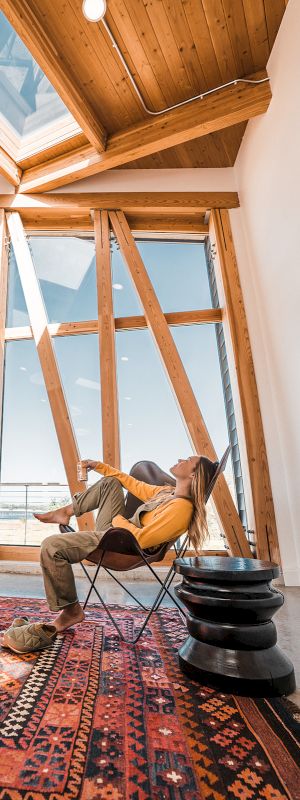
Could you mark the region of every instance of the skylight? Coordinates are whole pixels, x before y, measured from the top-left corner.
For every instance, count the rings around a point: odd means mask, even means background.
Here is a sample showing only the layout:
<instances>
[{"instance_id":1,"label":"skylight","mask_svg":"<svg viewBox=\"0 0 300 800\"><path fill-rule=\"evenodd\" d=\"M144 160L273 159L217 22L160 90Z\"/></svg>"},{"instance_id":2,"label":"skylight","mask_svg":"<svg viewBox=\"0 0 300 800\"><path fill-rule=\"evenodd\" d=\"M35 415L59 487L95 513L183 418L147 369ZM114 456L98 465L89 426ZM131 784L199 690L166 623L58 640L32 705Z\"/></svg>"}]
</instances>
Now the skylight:
<instances>
[{"instance_id":1,"label":"skylight","mask_svg":"<svg viewBox=\"0 0 300 800\"><path fill-rule=\"evenodd\" d=\"M43 72L4 15L0 11L0 113L2 118L11 125L18 139L28 139L42 129L67 119L73 119L68 110Z\"/></svg>"}]
</instances>

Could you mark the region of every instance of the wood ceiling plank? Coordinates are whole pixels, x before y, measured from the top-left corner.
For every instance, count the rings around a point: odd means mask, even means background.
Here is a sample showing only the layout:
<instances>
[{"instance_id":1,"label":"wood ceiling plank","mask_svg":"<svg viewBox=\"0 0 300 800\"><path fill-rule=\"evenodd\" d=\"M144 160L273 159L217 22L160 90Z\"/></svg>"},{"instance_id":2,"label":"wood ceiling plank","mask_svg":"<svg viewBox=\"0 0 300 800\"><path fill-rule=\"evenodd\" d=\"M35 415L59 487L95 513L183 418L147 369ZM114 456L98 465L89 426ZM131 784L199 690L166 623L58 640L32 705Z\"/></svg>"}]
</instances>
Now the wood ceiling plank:
<instances>
[{"instance_id":1,"label":"wood ceiling plank","mask_svg":"<svg viewBox=\"0 0 300 800\"><path fill-rule=\"evenodd\" d=\"M184 10L188 24L195 42L195 48L198 54L199 60L202 66L203 73L205 77L207 89L214 88L222 83L222 78L212 41L211 34L203 8L202 2L195 3L195 0L185 0L184 6Z\"/></svg>"},{"instance_id":2,"label":"wood ceiling plank","mask_svg":"<svg viewBox=\"0 0 300 800\"><path fill-rule=\"evenodd\" d=\"M106 16L106 20L132 74L140 90L146 104L153 110L158 110L168 105L168 100L160 84L165 83L165 73L168 65L164 64L164 71L161 67L157 77L155 65L151 64L145 48L145 36L138 33L124 0L110 0L109 6ZM173 94L175 91L175 84L173 84ZM141 19L139 19L139 25L141 25ZM159 59L160 64L163 59Z\"/></svg>"},{"instance_id":3,"label":"wood ceiling plank","mask_svg":"<svg viewBox=\"0 0 300 800\"><path fill-rule=\"evenodd\" d=\"M89 147L76 151L69 156L59 158L49 162L45 165L24 172L20 186L21 192L32 192L49 190L75 181L83 177L99 173L151 154L239 123L266 111L271 98L271 91L269 82L254 85L240 84L227 88L207 97L203 101L198 100L152 120L143 122L118 134L114 134L108 139L106 151L101 154ZM257 78L265 77L265 72L255 74Z\"/></svg>"},{"instance_id":4,"label":"wood ceiling plank","mask_svg":"<svg viewBox=\"0 0 300 800\"><path fill-rule=\"evenodd\" d=\"M22 170L15 162L9 154L0 146L0 174L10 183L17 188L19 186L22 174Z\"/></svg>"},{"instance_id":5,"label":"wood ceiling plank","mask_svg":"<svg viewBox=\"0 0 300 800\"><path fill-rule=\"evenodd\" d=\"M264 0L255 0L255 4L252 0L243 0L244 11L248 29L251 48L255 69L259 69L267 64L270 51L264 3Z\"/></svg>"},{"instance_id":6,"label":"wood ceiling plank","mask_svg":"<svg viewBox=\"0 0 300 800\"><path fill-rule=\"evenodd\" d=\"M255 71L255 68L252 56L248 30L242 0L222 0L227 28L233 51L235 55L235 60L237 67L237 76L241 77Z\"/></svg>"},{"instance_id":7,"label":"wood ceiling plank","mask_svg":"<svg viewBox=\"0 0 300 800\"><path fill-rule=\"evenodd\" d=\"M176 76L175 82L176 86L176 94L173 102L175 102L193 96L192 87L179 49L177 46L168 14L163 4L162 0L151 0L145 4L146 11L153 29L158 40L159 50L164 57L168 69L174 77Z\"/></svg>"},{"instance_id":8,"label":"wood ceiling plank","mask_svg":"<svg viewBox=\"0 0 300 800\"><path fill-rule=\"evenodd\" d=\"M280 26L285 9L286 5L285 0L264 0L264 4L267 26L269 45L271 51L274 44L275 39Z\"/></svg>"},{"instance_id":9,"label":"wood ceiling plank","mask_svg":"<svg viewBox=\"0 0 300 800\"><path fill-rule=\"evenodd\" d=\"M160 87L164 97L164 102L152 110L159 110L167 105L172 105L175 101L177 97L177 89L175 76L171 72L162 52L154 29L149 18L146 6L142 0L119 0L119 5L126 8L137 34L141 41L147 58L153 69L157 82ZM134 53L131 48L131 56L134 60Z\"/></svg>"},{"instance_id":10,"label":"wood ceiling plank","mask_svg":"<svg viewBox=\"0 0 300 800\"><path fill-rule=\"evenodd\" d=\"M9 21L49 79L51 83L86 135L88 139L95 148L100 151L104 149L106 141L106 131L97 116L80 90L76 81L69 68L68 63L57 49L55 42L51 41L47 34L47 29L43 29L36 14L32 10L28 0L2 0L1 5L3 11Z\"/></svg>"},{"instance_id":11,"label":"wood ceiling plank","mask_svg":"<svg viewBox=\"0 0 300 800\"><path fill-rule=\"evenodd\" d=\"M191 88L191 93L196 95L205 90L206 86L206 81L204 76L192 33L188 24L184 10L184 5L181 3L174 4L174 0L162 0L168 17L169 22L177 48L181 55Z\"/></svg>"},{"instance_id":12,"label":"wood ceiling plank","mask_svg":"<svg viewBox=\"0 0 300 800\"><path fill-rule=\"evenodd\" d=\"M216 455L195 396L193 392L164 315L162 311L150 280L123 213L119 212L109 212L110 220L122 254L144 310L147 323L159 352L161 360L177 401L184 423L195 452L204 454L215 462ZM225 479L222 474L213 490L213 499L232 554L242 556L251 557L251 551Z\"/></svg>"},{"instance_id":13,"label":"wood ceiling plank","mask_svg":"<svg viewBox=\"0 0 300 800\"><path fill-rule=\"evenodd\" d=\"M246 128L248 122L243 122L215 134L213 135L218 138L222 145L223 150L227 156L228 162L228 166L233 166L235 162Z\"/></svg>"},{"instance_id":14,"label":"wood ceiling plank","mask_svg":"<svg viewBox=\"0 0 300 800\"><path fill-rule=\"evenodd\" d=\"M151 215L164 213L168 215L173 212L177 214L197 213L213 208L234 208L239 207L239 200L237 192L233 191L207 192L153 192L130 192L74 193L26 194L18 193L14 195L0 195L0 207L10 211L26 212L28 218L31 211L34 217L38 209L45 214L45 218L57 215L61 212L77 213L79 209L89 211L96 208L107 210L114 208L122 209L126 214L134 214L138 211Z\"/></svg>"},{"instance_id":15,"label":"wood ceiling plank","mask_svg":"<svg viewBox=\"0 0 300 800\"><path fill-rule=\"evenodd\" d=\"M201 0L207 20L214 49L223 82L229 81L239 76L238 71L238 65L235 52L233 49L230 39L223 7L222 0Z\"/></svg>"},{"instance_id":16,"label":"wood ceiling plank","mask_svg":"<svg viewBox=\"0 0 300 800\"><path fill-rule=\"evenodd\" d=\"M70 419L70 415L64 393L52 341L48 330L47 319L45 308L30 252L19 213L10 213L8 217L8 225L13 245L21 283L27 307L31 325L48 396L61 453L71 493L83 491L86 485L84 482L79 482L77 478L77 466L80 456ZM94 530L94 520L92 512L78 518L78 526L80 530Z\"/></svg>"}]
</instances>

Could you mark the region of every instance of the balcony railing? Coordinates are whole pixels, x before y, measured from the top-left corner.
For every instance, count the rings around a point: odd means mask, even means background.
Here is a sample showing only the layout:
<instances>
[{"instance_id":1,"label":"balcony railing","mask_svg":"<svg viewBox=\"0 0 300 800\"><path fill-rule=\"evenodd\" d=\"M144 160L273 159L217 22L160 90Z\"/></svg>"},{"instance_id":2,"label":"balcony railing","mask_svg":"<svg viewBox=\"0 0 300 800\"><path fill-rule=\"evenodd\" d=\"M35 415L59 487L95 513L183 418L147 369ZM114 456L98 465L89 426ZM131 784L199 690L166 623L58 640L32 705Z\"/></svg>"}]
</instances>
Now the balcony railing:
<instances>
[{"instance_id":1,"label":"balcony railing","mask_svg":"<svg viewBox=\"0 0 300 800\"><path fill-rule=\"evenodd\" d=\"M39 546L45 537L58 532L57 524L43 524L34 518L34 512L44 512L69 503L71 498L68 484L58 483L0 483L0 545ZM224 549L224 540L217 521L216 516L210 503L207 505L208 516L209 538L204 545L205 549L214 550Z\"/></svg>"},{"instance_id":2,"label":"balcony railing","mask_svg":"<svg viewBox=\"0 0 300 800\"><path fill-rule=\"evenodd\" d=\"M56 483L0 483L0 544L11 545L40 545L43 539L52 533L57 533L57 525L45 525L34 518L34 512L43 512L70 502L70 491L68 485Z\"/></svg>"}]
</instances>

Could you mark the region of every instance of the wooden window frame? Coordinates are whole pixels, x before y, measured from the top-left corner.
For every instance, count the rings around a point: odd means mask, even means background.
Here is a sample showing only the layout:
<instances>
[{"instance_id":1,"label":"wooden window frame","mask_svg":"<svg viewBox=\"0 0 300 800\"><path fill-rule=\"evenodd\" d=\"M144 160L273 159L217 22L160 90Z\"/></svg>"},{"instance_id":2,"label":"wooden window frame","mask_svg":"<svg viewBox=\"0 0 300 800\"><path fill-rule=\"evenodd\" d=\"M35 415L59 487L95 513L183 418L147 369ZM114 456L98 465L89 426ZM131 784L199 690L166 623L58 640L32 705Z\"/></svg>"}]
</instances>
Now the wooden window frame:
<instances>
[{"instance_id":1,"label":"wooden window frame","mask_svg":"<svg viewBox=\"0 0 300 800\"><path fill-rule=\"evenodd\" d=\"M220 241L220 232L217 227L217 222L223 213L223 209L219 210L215 203L209 206L215 208L211 215L210 224L208 229L208 220L209 208L204 212L204 202L200 204L200 209L181 208L175 217L173 211L166 217L168 210L167 206L163 206L163 213L152 205L146 215L142 212L141 230L133 228L135 234L140 238L150 238L166 237L171 239L184 237L184 239L203 240L203 237L209 235L213 247L217 248L219 261L221 265L219 279L222 284L221 297L224 298L224 283L228 274L228 259L224 258ZM78 234L81 230L82 216L87 210L83 201L77 205L78 216L74 225L73 216L73 208L65 208L63 201L58 208L54 204L49 206L49 196L45 195L47 199L47 210L45 214L38 212L38 201L36 205L38 219L34 221L34 213L31 203L25 204L29 198L25 197L24 226L26 233L36 235L61 235L62 231L57 223L61 217L63 221L63 235L74 235L74 230ZM229 328L229 337L235 336L235 331L239 328L239 324L232 300L225 291L225 307L217 309L196 310L192 312L180 312L163 315L166 323L172 325L212 323L227 320ZM57 325L46 324L48 337L95 333L98 329L98 320L92 320L81 323L61 323ZM124 329L137 329L147 327L146 317L141 317L118 318L114 320L115 330ZM21 328L5 328L4 342L33 337L32 329L28 326ZM231 263L232 275L240 293L238 300L242 301L228 215L226 211L226 241L230 243L231 253ZM25 554L28 559L28 548L24 546L12 546L11 551L9 546L0 546L0 556L20 561ZM272 519L272 536L267 545L270 558L276 551L276 561L280 560L275 518ZM242 386L238 380L237 385L233 384L234 398L242 408L242 417L249 413L249 408L243 408L243 399L240 395ZM135 210L133 202L129 212L125 211L130 227L134 226L134 221L141 216L140 204ZM91 206L89 212L89 228L83 226L82 233L88 235L93 232L94 226L92 221L94 214ZM257 533L257 542L260 556L266 546L258 528ZM194 231L187 227L187 218L198 212L198 217L194 224ZM257 505L257 499L252 489L257 476L251 475L252 499ZM55 215L51 220L58 227L48 230L49 220L55 207ZM266 480L263 488L270 486L268 482L268 466L266 460ZM244 426L241 432L244 438L250 435ZM245 368L254 370L249 361ZM31 554L35 549L38 553L38 548L30 548ZM272 511L272 507L267 509L269 516ZM25 215L29 206L30 214ZM249 448L245 448L249 458ZM163 565L169 563L167 557ZM226 205L230 207L230 198ZM170 228L170 216L173 224ZM244 311L243 324L245 323L245 315ZM76 195L72 198L76 203ZM260 431L263 435L261 423ZM21 210L21 219L24 212ZM169 228L164 232L164 227ZM168 223L164 225L166 218ZM233 201L234 207L237 202ZM202 216L200 220L200 211Z\"/></svg>"}]
</instances>

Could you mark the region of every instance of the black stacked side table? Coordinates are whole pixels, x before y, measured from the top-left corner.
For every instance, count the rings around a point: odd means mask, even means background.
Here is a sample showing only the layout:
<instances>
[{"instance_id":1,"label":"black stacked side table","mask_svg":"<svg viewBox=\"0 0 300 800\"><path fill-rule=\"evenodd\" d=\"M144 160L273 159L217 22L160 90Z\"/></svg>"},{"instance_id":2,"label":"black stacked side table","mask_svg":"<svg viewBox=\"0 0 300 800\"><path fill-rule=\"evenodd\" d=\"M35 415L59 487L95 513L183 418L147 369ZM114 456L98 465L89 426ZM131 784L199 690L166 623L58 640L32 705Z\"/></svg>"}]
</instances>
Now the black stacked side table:
<instances>
[{"instance_id":1,"label":"black stacked side table","mask_svg":"<svg viewBox=\"0 0 300 800\"><path fill-rule=\"evenodd\" d=\"M175 570L183 576L182 583L175 587L176 594L188 610L187 625L189 635L179 651L179 660L182 670L194 679L228 692L241 695L270 697L293 693L295 689L295 679L293 665L276 643L277 633L272 617L284 602L283 594L269 584L279 573L278 565L254 559L222 557L200 557L196 558L179 558L175 560Z\"/></svg>"}]
</instances>

